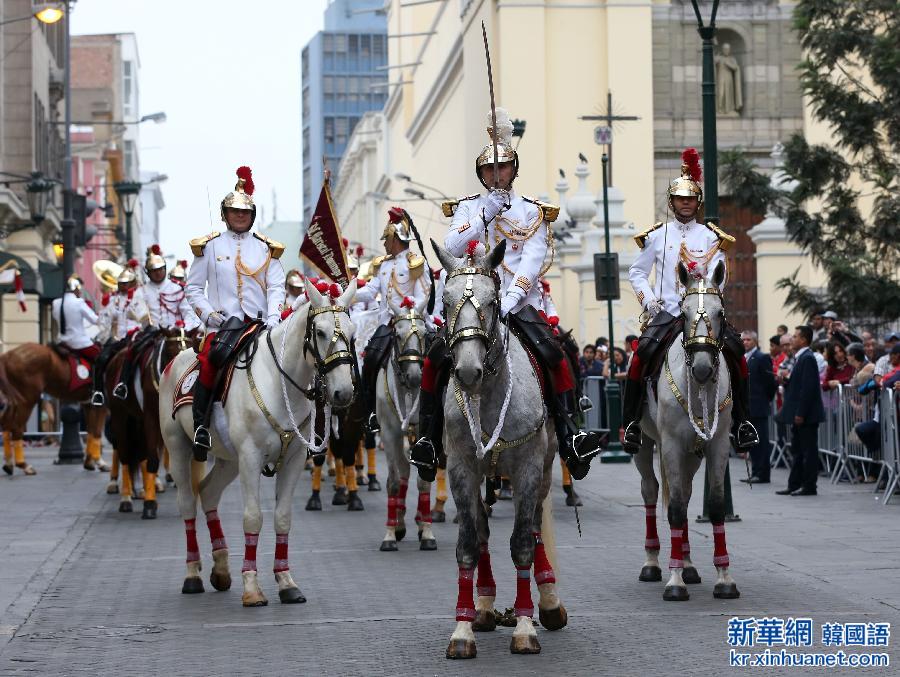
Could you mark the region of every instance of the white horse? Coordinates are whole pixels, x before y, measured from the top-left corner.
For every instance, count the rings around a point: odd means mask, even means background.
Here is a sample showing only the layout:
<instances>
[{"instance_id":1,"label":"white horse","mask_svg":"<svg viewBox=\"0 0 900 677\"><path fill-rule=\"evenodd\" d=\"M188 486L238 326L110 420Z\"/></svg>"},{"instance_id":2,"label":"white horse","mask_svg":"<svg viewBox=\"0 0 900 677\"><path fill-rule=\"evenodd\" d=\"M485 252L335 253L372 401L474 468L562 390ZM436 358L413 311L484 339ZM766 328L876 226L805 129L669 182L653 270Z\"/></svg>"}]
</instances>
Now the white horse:
<instances>
[{"instance_id":1,"label":"white horse","mask_svg":"<svg viewBox=\"0 0 900 677\"><path fill-rule=\"evenodd\" d=\"M310 399L318 391L325 395L325 441L332 408L347 408L354 396L354 361L350 351L354 329L346 309L357 288L352 284L336 300L320 294L313 285L306 286L310 300L270 332L259 337L255 354L247 369L235 369L226 405L214 405L211 452L216 462L198 486L192 484L192 449L193 421L190 406L184 406L172 417L173 390L195 357L191 351L181 352L160 381L160 419L178 492L178 503L187 534L187 571L182 593L204 592L200 574L201 564L195 529L197 492L210 530L213 562L210 582L217 591L230 589L231 578L228 566L228 552L217 511L222 491L239 475L244 505L245 558L242 570L244 606L262 606L268 603L257 581L256 549L263 518L260 508L260 476L266 464L276 469L276 503L274 517L276 540L274 571L282 603L297 603L306 601L290 574L287 551L292 512L292 496L309 449L320 452L326 443L315 434L315 408ZM199 472L203 465L195 462L194 472Z\"/></svg>"},{"instance_id":2,"label":"white horse","mask_svg":"<svg viewBox=\"0 0 900 677\"><path fill-rule=\"evenodd\" d=\"M541 652L534 624L530 582L532 565L539 592L539 617L546 630L559 630L567 624L567 615L558 595L555 576L546 552L552 549L552 516L547 499L557 447L552 421L547 419L542 392L534 364L519 340L500 322L499 278L494 270L505 254L505 240L484 256L477 253L458 259L431 241L447 274L443 297L452 373L444 400L445 422L443 440L447 458L447 472L458 513L459 527L457 549L459 595L456 614L457 623L446 652L447 658L474 658L477 652L473 631L495 630L494 606L496 590L488 551L489 525L480 489L485 479L502 475L510 478L513 487L515 516L510 548L517 575L517 593L514 606L517 623L511 639L510 652L525 654ZM473 587L478 591L477 605L473 601Z\"/></svg>"},{"instance_id":3,"label":"white horse","mask_svg":"<svg viewBox=\"0 0 900 677\"><path fill-rule=\"evenodd\" d=\"M388 494L388 512L386 532L380 547L380 551L398 551L398 542L405 537L406 496L410 473L410 465L404 443L413 433L419 419L419 396L425 347L426 326L423 314L427 299L411 306L407 303L401 307L391 298L389 302L392 315L391 325L392 329L391 347L387 364L379 373L377 380L376 412L381 428L381 436L388 466L387 490ZM430 499L431 483L417 479L418 497L416 518L420 550L434 551L438 548L432 530Z\"/></svg>"},{"instance_id":4,"label":"white horse","mask_svg":"<svg viewBox=\"0 0 900 677\"><path fill-rule=\"evenodd\" d=\"M739 598L739 591L729 572L729 560L725 540L724 519L725 515L724 484L729 455L732 402L729 370L721 356L721 339L725 324L724 308L720 290L725 277L725 266L720 261L709 279L695 279L681 262L678 266L678 277L685 291L681 305L685 328L668 350L658 384L658 401L649 387L641 421L643 441L635 462L641 476L641 489L646 511L645 561L639 577L641 581L662 581L659 557L660 544L656 528L656 509L659 487L653 466L654 443L659 451L663 493L663 506L667 508L671 537L670 577L664 591L663 600L682 601L690 599L685 583L700 583L700 577L690 559L687 512L694 476L705 457L709 491L709 514L714 536L714 564L718 573L713 597L726 599Z\"/></svg>"}]
</instances>

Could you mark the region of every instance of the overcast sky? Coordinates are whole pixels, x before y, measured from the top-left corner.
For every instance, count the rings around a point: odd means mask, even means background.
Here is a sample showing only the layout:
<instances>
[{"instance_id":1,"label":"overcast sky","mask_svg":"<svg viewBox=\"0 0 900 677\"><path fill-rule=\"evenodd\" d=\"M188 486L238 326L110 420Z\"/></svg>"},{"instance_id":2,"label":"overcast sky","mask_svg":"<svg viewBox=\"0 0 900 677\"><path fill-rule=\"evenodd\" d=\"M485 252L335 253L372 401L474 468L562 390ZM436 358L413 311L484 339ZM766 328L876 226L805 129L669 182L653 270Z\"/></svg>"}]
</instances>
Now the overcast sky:
<instances>
[{"instance_id":1,"label":"overcast sky","mask_svg":"<svg viewBox=\"0 0 900 677\"><path fill-rule=\"evenodd\" d=\"M187 240L211 231L207 190L213 207L213 227L219 230L218 204L235 183L235 169L244 163L252 167L257 190L255 200L269 222L273 215L273 190L277 191L277 215L280 220L299 220L301 214L300 53L307 41L322 27L326 0L77 0L72 17L72 34L135 32L140 56L140 114L164 111L169 118L164 124L141 124L141 170L166 174L169 178L162 186L166 206L161 215L161 244L165 252L188 257Z\"/></svg>"}]
</instances>

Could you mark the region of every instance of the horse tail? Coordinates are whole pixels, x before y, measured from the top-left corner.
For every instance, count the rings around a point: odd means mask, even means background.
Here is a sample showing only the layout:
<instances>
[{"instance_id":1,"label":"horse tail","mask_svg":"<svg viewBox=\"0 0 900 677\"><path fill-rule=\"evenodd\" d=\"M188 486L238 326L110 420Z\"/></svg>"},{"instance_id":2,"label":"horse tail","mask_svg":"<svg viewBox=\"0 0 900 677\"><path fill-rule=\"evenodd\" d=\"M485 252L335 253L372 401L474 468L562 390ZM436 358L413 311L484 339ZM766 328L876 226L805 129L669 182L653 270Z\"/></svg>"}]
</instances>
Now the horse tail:
<instances>
[{"instance_id":1,"label":"horse tail","mask_svg":"<svg viewBox=\"0 0 900 677\"><path fill-rule=\"evenodd\" d=\"M666 472L662 453L658 451L660 468L661 486L662 504L663 510L667 511L669 502L669 484Z\"/></svg>"},{"instance_id":2,"label":"horse tail","mask_svg":"<svg viewBox=\"0 0 900 677\"><path fill-rule=\"evenodd\" d=\"M556 575L557 581L559 581L559 573L557 552L555 542L555 537L554 522L552 506L551 492L549 492L542 503L541 537L544 544L546 554Z\"/></svg>"}]
</instances>

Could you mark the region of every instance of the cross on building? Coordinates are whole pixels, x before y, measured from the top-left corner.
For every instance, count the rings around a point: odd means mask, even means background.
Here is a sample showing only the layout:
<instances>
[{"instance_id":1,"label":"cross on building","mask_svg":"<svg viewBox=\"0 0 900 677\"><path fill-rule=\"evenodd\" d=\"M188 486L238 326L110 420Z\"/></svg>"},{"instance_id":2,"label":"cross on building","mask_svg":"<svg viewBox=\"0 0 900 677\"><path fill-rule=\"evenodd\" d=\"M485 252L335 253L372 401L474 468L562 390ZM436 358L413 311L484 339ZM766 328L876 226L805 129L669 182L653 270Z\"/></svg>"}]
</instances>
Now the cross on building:
<instances>
[{"instance_id":1,"label":"cross on building","mask_svg":"<svg viewBox=\"0 0 900 677\"><path fill-rule=\"evenodd\" d=\"M617 115L613 114L613 104L612 93L610 89L607 98L607 106L605 114L580 116L579 119L589 121L601 121L605 122L610 131L610 139L607 145L609 185L614 185L612 177L613 161L612 142L611 135L613 123L621 121L636 121L640 119L638 116Z\"/></svg>"}]
</instances>

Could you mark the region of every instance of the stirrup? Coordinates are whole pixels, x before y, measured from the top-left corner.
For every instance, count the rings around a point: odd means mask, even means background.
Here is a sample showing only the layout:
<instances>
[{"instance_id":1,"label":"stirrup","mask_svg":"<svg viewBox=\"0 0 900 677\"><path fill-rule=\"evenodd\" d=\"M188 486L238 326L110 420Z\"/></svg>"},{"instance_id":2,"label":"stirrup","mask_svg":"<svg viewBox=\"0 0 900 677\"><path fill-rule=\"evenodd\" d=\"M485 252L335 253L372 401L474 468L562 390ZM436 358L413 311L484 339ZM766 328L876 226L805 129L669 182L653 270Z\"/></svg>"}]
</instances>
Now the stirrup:
<instances>
[{"instance_id":1,"label":"stirrup","mask_svg":"<svg viewBox=\"0 0 900 677\"><path fill-rule=\"evenodd\" d=\"M585 413L593 409L593 403L587 395L582 395L578 403L579 408L582 413Z\"/></svg>"},{"instance_id":2,"label":"stirrup","mask_svg":"<svg viewBox=\"0 0 900 677\"><path fill-rule=\"evenodd\" d=\"M437 455L431 440L423 436L412 445L409 455L408 460L410 464L416 467L421 479L425 481L433 481L436 475L437 465Z\"/></svg>"},{"instance_id":3,"label":"stirrup","mask_svg":"<svg viewBox=\"0 0 900 677\"><path fill-rule=\"evenodd\" d=\"M126 400L128 396L128 386L123 382L119 382L115 387L113 391L113 396L118 399L122 400Z\"/></svg>"},{"instance_id":4,"label":"stirrup","mask_svg":"<svg viewBox=\"0 0 900 677\"><path fill-rule=\"evenodd\" d=\"M748 421L742 421L738 427L735 443L738 449L749 449L759 444L759 440L758 433L753 425Z\"/></svg>"},{"instance_id":5,"label":"stirrup","mask_svg":"<svg viewBox=\"0 0 900 677\"><path fill-rule=\"evenodd\" d=\"M639 453L642 443L642 432L637 420L629 422L624 431L623 442L623 448L627 453L634 454Z\"/></svg>"},{"instance_id":6,"label":"stirrup","mask_svg":"<svg viewBox=\"0 0 900 677\"><path fill-rule=\"evenodd\" d=\"M91 400L91 405L95 407L103 407L105 404L105 399L104 395L101 391L97 390L92 393Z\"/></svg>"},{"instance_id":7,"label":"stirrup","mask_svg":"<svg viewBox=\"0 0 900 677\"><path fill-rule=\"evenodd\" d=\"M601 435L595 431L577 431L571 438L569 442L570 446L571 457L576 461L580 463L587 463L601 452Z\"/></svg>"},{"instance_id":8,"label":"stirrup","mask_svg":"<svg viewBox=\"0 0 900 677\"><path fill-rule=\"evenodd\" d=\"M201 425L196 428L193 440L193 445L195 449L209 450L211 447L211 439L209 430L205 426Z\"/></svg>"},{"instance_id":9,"label":"stirrup","mask_svg":"<svg viewBox=\"0 0 900 677\"><path fill-rule=\"evenodd\" d=\"M374 412L369 415L367 423L367 427L369 432L373 434L380 432L380 425L377 419L375 412Z\"/></svg>"}]
</instances>

